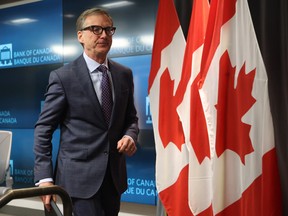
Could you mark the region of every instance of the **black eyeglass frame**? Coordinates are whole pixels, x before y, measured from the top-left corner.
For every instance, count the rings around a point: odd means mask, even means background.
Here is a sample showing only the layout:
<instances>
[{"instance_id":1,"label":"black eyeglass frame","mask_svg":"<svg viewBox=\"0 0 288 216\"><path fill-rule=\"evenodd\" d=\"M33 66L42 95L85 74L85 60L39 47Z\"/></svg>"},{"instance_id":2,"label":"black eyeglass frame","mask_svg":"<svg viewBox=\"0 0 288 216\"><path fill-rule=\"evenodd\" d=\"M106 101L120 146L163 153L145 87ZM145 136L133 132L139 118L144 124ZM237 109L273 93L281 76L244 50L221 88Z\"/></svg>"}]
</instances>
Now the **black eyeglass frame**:
<instances>
[{"instance_id":1,"label":"black eyeglass frame","mask_svg":"<svg viewBox=\"0 0 288 216\"><path fill-rule=\"evenodd\" d=\"M114 35L115 31L116 31L116 27L112 26L111 28L111 26L107 27L104 27L96 25L90 25L92 26L88 26L81 29L81 31L83 31L88 30L92 32L96 35L100 35L104 32L102 31L105 30L105 33L110 36ZM97 34L96 29L97 27L99 31Z\"/></svg>"}]
</instances>

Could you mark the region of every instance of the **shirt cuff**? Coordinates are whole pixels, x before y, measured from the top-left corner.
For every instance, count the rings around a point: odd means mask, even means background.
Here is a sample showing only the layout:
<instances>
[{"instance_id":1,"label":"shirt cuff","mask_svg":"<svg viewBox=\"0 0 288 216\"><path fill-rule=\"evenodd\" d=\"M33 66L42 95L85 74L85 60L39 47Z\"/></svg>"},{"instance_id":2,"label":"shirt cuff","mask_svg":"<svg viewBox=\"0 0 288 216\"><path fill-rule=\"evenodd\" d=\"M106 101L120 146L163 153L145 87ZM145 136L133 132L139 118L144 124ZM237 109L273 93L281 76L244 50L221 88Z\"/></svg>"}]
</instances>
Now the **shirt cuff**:
<instances>
[{"instance_id":1,"label":"shirt cuff","mask_svg":"<svg viewBox=\"0 0 288 216\"><path fill-rule=\"evenodd\" d=\"M51 178L44 178L46 179L42 179L36 183L35 182L35 186L38 186L42 183L49 182L53 182L53 179Z\"/></svg>"}]
</instances>

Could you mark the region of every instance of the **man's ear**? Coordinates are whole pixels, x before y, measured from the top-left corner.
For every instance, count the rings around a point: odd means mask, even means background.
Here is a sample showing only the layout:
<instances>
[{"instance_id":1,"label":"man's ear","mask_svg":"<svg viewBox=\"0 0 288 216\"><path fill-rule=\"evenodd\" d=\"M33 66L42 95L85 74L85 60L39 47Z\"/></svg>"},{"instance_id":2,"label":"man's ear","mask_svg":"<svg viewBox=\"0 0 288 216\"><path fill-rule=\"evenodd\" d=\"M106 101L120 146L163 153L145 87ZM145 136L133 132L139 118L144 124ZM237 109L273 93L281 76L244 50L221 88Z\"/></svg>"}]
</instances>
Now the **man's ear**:
<instances>
[{"instance_id":1,"label":"man's ear","mask_svg":"<svg viewBox=\"0 0 288 216\"><path fill-rule=\"evenodd\" d=\"M77 34L78 41L82 44L83 42L83 32L82 31L78 31Z\"/></svg>"}]
</instances>

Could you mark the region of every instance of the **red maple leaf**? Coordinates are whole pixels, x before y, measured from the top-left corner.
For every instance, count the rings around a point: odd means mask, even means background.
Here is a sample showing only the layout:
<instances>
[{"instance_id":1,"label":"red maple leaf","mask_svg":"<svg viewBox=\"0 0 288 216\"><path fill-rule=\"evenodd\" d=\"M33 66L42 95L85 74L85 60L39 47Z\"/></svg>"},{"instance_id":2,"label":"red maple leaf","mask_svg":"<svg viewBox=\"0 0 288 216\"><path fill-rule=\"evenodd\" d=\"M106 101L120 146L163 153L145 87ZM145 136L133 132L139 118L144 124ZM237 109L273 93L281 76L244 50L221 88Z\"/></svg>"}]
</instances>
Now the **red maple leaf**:
<instances>
[{"instance_id":1,"label":"red maple leaf","mask_svg":"<svg viewBox=\"0 0 288 216\"><path fill-rule=\"evenodd\" d=\"M184 134L181 121L176 110L178 103L179 99L173 95L174 83L170 76L168 69L166 68L161 77L160 82L160 88L159 111L159 134L161 138L164 148L171 142L175 144L181 152L181 146L184 142Z\"/></svg>"},{"instance_id":2,"label":"red maple leaf","mask_svg":"<svg viewBox=\"0 0 288 216\"><path fill-rule=\"evenodd\" d=\"M210 148L209 143L208 130L206 125L206 121L204 111L202 105L200 96L198 88L198 84L201 80L200 73L199 73L193 82L191 86L191 91L190 112L190 140L194 150L199 163L200 164L202 163L205 158L206 157L210 159Z\"/></svg>"},{"instance_id":3,"label":"red maple leaf","mask_svg":"<svg viewBox=\"0 0 288 216\"><path fill-rule=\"evenodd\" d=\"M245 155L246 155L254 151L249 135L251 125L245 124L241 119L245 113L249 110L256 101L251 95L255 74L255 69L247 74L245 74L245 62L239 72L236 89L234 86L235 80L235 66L233 69L227 50L221 58L220 63L218 98L218 104L216 105L217 113L217 121L216 144L216 152L218 157L220 157L226 149L233 151L239 155L243 164L245 164Z\"/></svg>"}]
</instances>

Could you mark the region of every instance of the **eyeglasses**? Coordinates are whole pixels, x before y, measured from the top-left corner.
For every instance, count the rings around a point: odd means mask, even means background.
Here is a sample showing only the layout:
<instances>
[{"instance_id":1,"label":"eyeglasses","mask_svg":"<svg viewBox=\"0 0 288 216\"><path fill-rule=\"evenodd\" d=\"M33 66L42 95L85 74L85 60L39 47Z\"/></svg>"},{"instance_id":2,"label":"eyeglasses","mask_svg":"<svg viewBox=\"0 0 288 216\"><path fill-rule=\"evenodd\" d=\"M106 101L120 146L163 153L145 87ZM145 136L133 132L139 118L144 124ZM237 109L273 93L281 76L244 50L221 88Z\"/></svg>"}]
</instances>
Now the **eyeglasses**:
<instances>
[{"instance_id":1,"label":"eyeglasses","mask_svg":"<svg viewBox=\"0 0 288 216\"><path fill-rule=\"evenodd\" d=\"M83 31L88 30L92 32L96 35L101 35L104 29L105 31L105 32L108 36L112 36L115 33L116 27L104 27L95 25L91 25L91 26L86 27L80 30Z\"/></svg>"}]
</instances>

